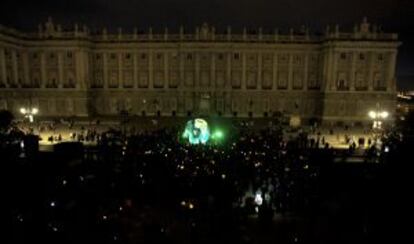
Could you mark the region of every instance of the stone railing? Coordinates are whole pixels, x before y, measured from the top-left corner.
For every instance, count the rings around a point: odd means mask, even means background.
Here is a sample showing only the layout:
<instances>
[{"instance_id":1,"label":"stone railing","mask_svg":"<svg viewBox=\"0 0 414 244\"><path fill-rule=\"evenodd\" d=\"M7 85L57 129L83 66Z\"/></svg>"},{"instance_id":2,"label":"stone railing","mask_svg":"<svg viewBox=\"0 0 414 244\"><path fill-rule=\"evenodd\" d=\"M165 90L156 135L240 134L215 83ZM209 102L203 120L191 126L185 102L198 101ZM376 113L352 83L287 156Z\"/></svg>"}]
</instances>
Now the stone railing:
<instances>
[{"instance_id":1,"label":"stone railing","mask_svg":"<svg viewBox=\"0 0 414 244\"><path fill-rule=\"evenodd\" d=\"M326 39L349 40L378 40L397 41L398 39L398 34L394 33L386 33L378 32L376 33L372 32L364 33L360 33L356 32L358 33L330 33L326 35L325 36Z\"/></svg>"},{"instance_id":2,"label":"stone railing","mask_svg":"<svg viewBox=\"0 0 414 244\"><path fill-rule=\"evenodd\" d=\"M99 42L126 42L130 41L147 42L153 41L156 42L264 42L268 43L289 42L298 43L318 42L326 40L369 40L392 41L398 40L398 34L392 33L373 32L363 33L357 32L353 33L331 32L324 35L293 34L280 34L276 33L272 34L236 34L220 33L218 34L210 32L203 34L198 33L194 34L184 33L179 34L159 33L154 34L150 33L141 34L121 33L116 34L112 33L105 34L103 33L91 33L87 30L57 31L50 33L45 32L31 33L25 33L0 25L0 34L7 36L23 39L38 40L47 39L56 40L63 39L67 40L74 39L81 39Z\"/></svg>"}]
</instances>

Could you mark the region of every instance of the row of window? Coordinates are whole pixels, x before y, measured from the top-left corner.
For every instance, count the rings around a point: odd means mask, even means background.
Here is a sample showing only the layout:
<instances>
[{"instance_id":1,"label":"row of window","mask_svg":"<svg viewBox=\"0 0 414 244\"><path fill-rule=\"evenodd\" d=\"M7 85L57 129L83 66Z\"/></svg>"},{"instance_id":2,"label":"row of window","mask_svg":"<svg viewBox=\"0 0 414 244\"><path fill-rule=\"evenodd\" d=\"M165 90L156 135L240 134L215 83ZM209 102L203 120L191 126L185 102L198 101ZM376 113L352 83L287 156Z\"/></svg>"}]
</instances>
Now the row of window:
<instances>
[{"instance_id":1,"label":"row of window","mask_svg":"<svg viewBox=\"0 0 414 244\"><path fill-rule=\"evenodd\" d=\"M233 59L238 60L240 59L240 53L234 53L233 55ZM349 55L346 53L341 53L340 56L341 59L346 59ZM359 54L359 59L361 60L365 60L366 56L362 53ZM377 57L378 60L381 61L384 59L383 54L378 54ZM191 54L187 54L186 57L189 61L193 59L193 55ZM288 56L285 55L281 56L281 61L287 61L287 57ZM110 58L112 59L116 59L116 55L115 53L111 53ZM141 54L141 59L146 59L148 56L144 53ZM224 54L218 54L218 59L221 60L224 58ZM72 52L67 52L66 54L68 58L72 58ZM128 53L125 56L126 59L130 59L132 54ZM162 54L157 54L155 58L160 59L162 58ZM300 61L300 57L299 56L295 56L295 61L299 62ZM34 53L32 56L34 59L38 58L38 54ZM101 54L96 54L96 58L98 61L101 57ZM55 55L56 54L52 53L48 56L51 58L55 58ZM18 53L16 55L19 59L20 55L19 53ZM251 60L254 57L250 57Z\"/></svg>"},{"instance_id":2,"label":"row of window","mask_svg":"<svg viewBox=\"0 0 414 244\"><path fill-rule=\"evenodd\" d=\"M340 55L340 59L344 60L345 59L350 55L346 53L341 53ZM234 53L233 55L233 59L238 60L239 60L241 56L240 53ZM359 53L359 59L361 60L365 60L367 56L363 53ZM73 58L73 52L69 51L65 53L68 58ZM383 54L378 54L377 56L377 60L382 61L384 58ZM218 59L220 60L224 59L224 54L219 53L221 54L218 54ZM286 55L282 55L281 57L281 61L285 61L287 60L287 56ZM31 58L37 59L38 57L38 53L33 53ZM187 54L186 57L189 60L193 59L193 55L191 54ZM131 58L131 54L130 53L126 53L125 57L126 59L130 59ZM111 53L110 58L112 59L116 59L116 55L115 53ZM141 54L141 59L146 59L147 57L148 56L144 53ZM49 57L51 58L55 58L55 54L50 52ZM157 54L155 58L160 59L162 58L162 54ZM96 54L95 58L100 60L101 56L100 54ZM300 61L300 57L299 56L295 56L295 60L293 61ZM6 57L10 56L10 52L6 51ZM17 52L16 54L17 58L19 58L21 53ZM311 59L316 59L313 55Z\"/></svg>"},{"instance_id":3,"label":"row of window","mask_svg":"<svg viewBox=\"0 0 414 244\"><path fill-rule=\"evenodd\" d=\"M263 112L263 114L252 112L254 111L250 111L246 114L251 118L256 116L258 117L262 116L264 117L268 117L272 116L273 117L279 117L281 113L281 112L278 111L274 112ZM164 116L168 116L169 114L170 113L162 112L159 110L157 110L156 115L158 117ZM150 115L152 114L147 112L146 110L142 110L140 115L143 117ZM211 113L210 114L216 113L215 114L220 117L223 116L223 112L221 111L215 111ZM190 110L189 109L186 113L187 117L191 117L193 116L193 112ZM234 117L238 117L240 114L236 111L234 111L230 114ZM177 112L178 111L174 110L172 111L171 112L171 116L173 117L177 116Z\"/></svg>"},{"instance_id":4,"label":"row of window","mask_svg":"<svg viewBox=\"0 0 414 244\"><path fill-rule=\"evenodd\" d=\"M349 84L344 80L338 80L336 87L339 90L349 90ZM380 81L376 81L373 85L373 90L386 90L386 84L384 84ZM33 82L33 85L25 84L22 85L23 88L40 88L40 82L36 78ZM57 82L55 79L49 81L45 84L46 88L58 88ZM63 84L63 88L75 88L76 86L73 80L69 79L68 81ZM359 84L355 84L355 90L368 90L368 85L364 83ZM315 82L311 82L313 83L309 83L307 89L310 90L319 90L319 85ZM287 90L287 85L282 82L276 85L277 89L283 90ZM103 88L103 82L97 82L91 85L91 88ZM303 85L299 84L293 84L291 89L295 90L302 89ZM120 86L117 84L110 83L108 88L119 88ZM148 83L143 84L139 83L138 86L140 88L147 88L149 87ZM240 89L242 85L232 83L232 88L236 89ZM257 89L257 85L246 85L246 89ZM273 85L262 85L262 89L271 89ZM121 87L126 88L133 88L133 84L125 84ZM169 84L168 87L171 88L178 88L178 84ZM17 83L9 83L10 88L17 87ZM155 85L154 83L154 88L164 88L164 85ZM5 84L0 82L0 87L5 87Z\"/></svg>"},{"instance_id":5,"label":"row of window","mask_svg":"<svg viewBox=\"0 0 414 244\"><path fill-rule=\"evenodd\" d=\"M72 58L73 56L72 52L71 51L67 51L69 52L66 52L66 57L68 58ZM38 59L39 57L38 53L34 53L31 55L32 59ZM48 57L52 59L56 57L55 53L50 53ZM11 53L7 51L5 53L6 58L11 58ZM16 52L16 58L19 59L20 57L20 52Z\"/></svg>"},{"instance_id":6,"label":"row of window","mask_svg":"<svg viewBox=\"0 0 414 244\"><path fill-rule=\"evenodd\" d=\"M112 82L108 84L109 89L110 88L133 88L133 84L131 82L127 82L120 85L116 82ZM153 84L154 89L155 88L167 88L165 87L177 89L180 86L176 83L169 83L168 86L163 83L158 82ZM309 84L308 85L307 89L310 90L319 90L319 86L320 85L315 82ZM281 83L280 83L276 85L276 88L280 90L287 90L288 88L287 84ZM98 82L91 84L91 88L103 88L103 84L100 80ZM293 90L299 90L303 89L303 85L301 84L293 84L292 87ZM144 83L140 82L138 84L138 88L148 88L150 87L148 83ZM246 84L246 89L257 89L259 85ZM269 84L270 85L263 85L260 87L264 90L268 90L272 89L273 85ZM239 84L232 83L231 86L234 89L241 89L241 85ZM193 87L193 84L190 84L186 83L185 86L189 87ZM223 87L225 86L221 86L219 87Z\"/></svg>"},{"instance_id":7,"label":"row of window","mask_svg":"<svg viewBox=\"0 0 414 244\"><path fill-rule=\"evenodd\" d=\"M339 79L341 80L338 80L336 86L337 90L349 90L349 85L347 81L343 79ZM382 83L384 82L380 80L376 80L373 85L373 89L376 90L380 91L385 90L387 89L386 84ZM368 85L366 83L359 81L357 81L355 85L355 89L358 90L366 90L368 89Z\"/></svg>"},{"instance_id":8,"label":"row of window","mask_svg":"<svg viewBox=\"0 0 414 244\"><path fill-rule=\"evenodd\" d=\"M348 58L347 57L350 55L346 53L341 53L340 55L340 59L344 60ZM366 59L366 55L364 53L360 53L358 57L359 57L360 60L364 60ZM380 61L382 61L384 58L383 54L378 54L377 56L377 60Z\"/></svg>"},{"instance_id":9,"label":"row of window","mask_svg":"<svg viewBox=\"0 0 414 244\"><path fill-rule=\"evenodd\" d=\"M66 57L68 58L72 58L73 57L73 53L70 51L66 53ZM32 56L33 59L37 59L39 57L38 54L39 53L33 53ZM49 58L54 58L56 57L54 53L50 53L49 56ZM18 55L18 53L16 54ZM18 57L20 56L16 56Z\"/></svg>"},{"instance_id":10,"label":"row of window","mask_svg":"<svg viewBox=\"0 0 414 244\"><path fill-rule=\"evenodd\" d=\"M233 59L236 60L240 60L241 55L239 54L241 53L234 53L233 55ZM282 62L287 61L288 58L287 55L283 55L279 58ZM185 55L187 60L192 60L193 58L193 54L189 53ZM224 58L224 54L220 53L217 56L219 60L223 60ZM141 53L140 58L143 59L147 59L147 54L145 53ZM295 56L294 60L295 62L299 62L301 61L301 57L299 56ZM110 56L111 59L116 59L117 55L116 53L111 53ZM97 60L101 59L102 55L101 54L97 54L96 53L95 58ZM126 52L125 57L127 59L131 59L131 54ZM156 55L156 59L161 59L163 55L159 53ZM311 56L311 61L315 61L318 59L314 56ZM249 60L253 60L256 58L250 55ZM202 55L202 59L206 59L207 57ZM264 60L271 60L268 58ZM178 56L174 56L175 59Z\"/></svg>"}]
</instances>

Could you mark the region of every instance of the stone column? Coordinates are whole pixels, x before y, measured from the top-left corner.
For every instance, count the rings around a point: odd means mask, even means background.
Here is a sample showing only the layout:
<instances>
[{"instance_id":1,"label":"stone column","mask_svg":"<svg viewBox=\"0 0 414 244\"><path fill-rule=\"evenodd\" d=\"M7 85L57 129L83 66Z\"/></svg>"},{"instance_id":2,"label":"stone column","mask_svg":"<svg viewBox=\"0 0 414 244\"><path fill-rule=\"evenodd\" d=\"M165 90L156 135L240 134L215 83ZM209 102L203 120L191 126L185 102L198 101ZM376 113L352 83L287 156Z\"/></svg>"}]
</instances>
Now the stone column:
<instances>
[{"instance_id":1,"label":"stone column","mask_svg":"<svg viewBox=\"0 0 414 244\"><path fill-rule=\"evenodd\" d=\"M18 69L17 56L17 52L18 51L14 50L12 52L12 61L13 77L14 83L17 84L17 87L21 87L21 85L18 80L19 75L18 74Z\"/></svg>"},{"instance_id":2,"label":"stone column","mask_svg":"<svg viewBox=\"0 0 414 244\"><path fill-rule=\"evenodd\" d=\"M368 56L368 86L368 90L371 91L373 90L373 82L374 64L374 58L375 54L374 52L370 52Z\"/></svg>"},{"instance_id":3,"label":"stone column","mask_svg":"<svg viewBox=\"0 0 414 244\"><path fill-rule=\"evenodd\" d=\"M43 52L41 52L40 55L41 74L40 88L45 88L46 86L46 66L45 53Z\"/></svg>"},{"instance_id":4,"label":"stone column","mask_svg":"<svg viewBox=\"0 0 414 244\"><path fill-rule=\"evenodd\" d=\"M119 80L118 84L118 88L120 89L124 87L123 76L123 62L122 64L123 58L123 53L121 52L119 53L118 54L118 80Z\"/></svg>"},{"instance_id":5,"label":"stone column","mask_svg":"<svg viewBox=\"0 0 414 244\"><path fill-rule=\"evenodd\" d=\"M263 85L262 76L262 54L260 51L258 54L258 68L257 83L257 87L258 89L262 89L262 83Z\"/></svg>"},{"instance_id":6,"label":"stone column","mask_svg":"<svg viewBox=\"0 0 414 244\"><path fill-rule=\"evenodd\" d=\"M292 53L289 53L288 56L288 90L292 90L293 74L293 57Z\"/></svg>"},{"instance_id":7,"label":"stone column","mask_svg":"<svg viewBox=\"0 0 414 244\"><path fill-rule=\"evenodd\" d=\"M278 71L278 55L275 51L273 54L273 75L272 84L273 84L272 88L273 90L277 90L277 87L278 83L277 85Z\"/></svg>"},{"instance_id":8,"label":"stone column","mask_svg":"<svg viewBox=\"0 0 414 244\"><path fill-rule=\"evenodd\" d=\"M387 83L387 91L395 91L396 87L395 78L396 60L397 56L397 51L394 51L390 53L390 57L388 62L387 75L386 79Z\"/></svg>"},{"instance_id":9,"label":"stone column","mask_svg":"<svg viewBox=\"0 0 414 244\"><path fill-rule=\"evenodd\" d=\"M246 54L244 51L242 54L242 75L241 88L242 90L246 90L247 89L246 86L246 74L247 70L245 69L247 69L246 62Z\"/></svg>"},{"instance_id":10,"label":"stone column","mask_svg":"<svg viewBox=\"0 0 414 244\"><path fill-rule=\"evenodd\" d=\"M103 79L104 83L103 86L106 90L108 87L108 60L107 62L108 55L107 53L103 53Z\"/></svg>"},{"instance_id":11,"label":"stone column","mask_svg":"<svg viewBox=\"0 0 414 244\"><path fill-rule=\"evenodd\" d=\"M132 57L133 59L133 88L137 88L138 86L138 76L137 59L138 58L137 55L139 55L135 52L134 52Z\"/></svg>"},{"instance_id":12,"label":"stone column","mask_svg":"<svg viewBox=\"0 0 414 244\"><path fill-rule=\"evenodd\" d=\"M151 49L148 53L148 62L149 68L148 67L149 78L148 76L149 80L149 89L153 90L152 89L154 88L153 81L153 53Z\"/></svg>"},{"instance_id":13,"label":"stone column","mask_svg":"<svg viewBox=\"0 0 414 244\"><path fill-rule=\"evenodd\" d=\"M58 52L58 87L60 90L63 86L63 56L62 58L63 53L62 52Z\"/></svg>"},{"instance_id":14,"label":"stone column","mask_svg":"<svg viewBox=\"0 0 414 244\"><path fill-rule=\"evenodd\" d=\"M355 82L356 66L357 56L357 52L352 52L351 63L351 67L349 77L350 84L349 84L351 92L355 90Z\"/></svg>"},{"instance_id":15,"label":"stone column","mask_svg":"<svg viewBox=\"0 0 414 244\"><path fill-rule=\"evenodd\" d=\"M305 53L304 60L304 70L303 79L302 90L307 90L308 84L308 71L309 55L306 51Z\"/></svg>"},{"instance_id":16,"label":"stone column","mask_svg":"<svg viewBox=\"0 0 414 244\"><path fill-rule=\"evenodd\" d=\"M4 48L3 48L1 49L0 50L0 57L1 73L2 77L1 78L3 82L4 83L6 88L10 87L7 81L6 63L5 50Z\"/></svg>"}]
</instances>

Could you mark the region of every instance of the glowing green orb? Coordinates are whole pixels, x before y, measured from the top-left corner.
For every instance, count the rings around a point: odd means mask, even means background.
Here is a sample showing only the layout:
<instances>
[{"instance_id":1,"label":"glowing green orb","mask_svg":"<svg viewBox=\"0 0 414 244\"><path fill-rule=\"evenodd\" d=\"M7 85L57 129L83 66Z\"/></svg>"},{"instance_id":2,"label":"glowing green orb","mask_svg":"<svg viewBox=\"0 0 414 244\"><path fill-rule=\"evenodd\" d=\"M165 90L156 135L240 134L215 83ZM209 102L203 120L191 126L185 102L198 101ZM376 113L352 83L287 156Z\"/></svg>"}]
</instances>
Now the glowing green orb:
<instances>
[{"instance_id":1,"label":"glowing green orb","mask_svg":"<svg viewBox=\"0 0 414 244\"><path fill-rule=\"evenodd\" d=\"M193 144L200 144L200 143L204 144L209 140L210 136L210 131L208 125L208 123L203 119L198 118L188 121L186 124L186 126L183 134L183 138L187 138L190 143Z\"/></svg>"},{"instance_id":2,"label":"glowing green orb","mask_svg":"<svg viewBox=\"0 0 414 244\"><path fill-rule=\"evenodd\" d=\"M214 139L219 140L223 138L223 136L224 136L222 131L221 130L217 130L212 134L211 138Z\"/></svg>"}]
</instances>

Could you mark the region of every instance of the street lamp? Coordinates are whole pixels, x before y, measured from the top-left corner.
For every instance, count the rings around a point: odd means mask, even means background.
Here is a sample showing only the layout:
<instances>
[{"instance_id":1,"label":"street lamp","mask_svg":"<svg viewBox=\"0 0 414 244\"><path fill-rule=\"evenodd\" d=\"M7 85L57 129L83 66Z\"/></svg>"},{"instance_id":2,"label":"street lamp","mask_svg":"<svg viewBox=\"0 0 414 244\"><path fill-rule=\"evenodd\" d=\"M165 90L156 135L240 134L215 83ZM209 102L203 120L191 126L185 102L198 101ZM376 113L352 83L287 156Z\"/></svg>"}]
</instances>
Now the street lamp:
<instances>
[{"instance_id":1,"label":"street lamp","mask_svg":"<svg viewBox=\"0 0 414 244\"><path fill-rule=\"evenodd\" d=\"M22 113L26 119L27 118L28 118L30 123L34 122L34 116L39 112L38 108L35 107L31 108L25 108L24 107L20 108L21 115Z\"/></svg>"},{"instance_id":2,"label":"street lamp","mask_svg":"<svg viewBox=\"0 0 414 244\"><path fill-rule=\"evenodd\" d=\"M381 129L382 124L382 120L384 120L388 118L389 117L389 113L386 111L381 111L377 110L377 111L372 110L370 111L369 111L368 115L373 121L373 129Z\"/></svg>"},{"instance_id":3,"label":"street lamp","mask_svg":"<svg viewBox=\"0 0 414 244\"><path fill-rule=\"evenodd\" d=\"M382 145L381 135L380 135L382 127L382 122L389 117L389 112L384 110L380 110L378 105L377 103L377 108L376 110L372 110L368 112L368 116L373 120L372 130L373 128L374 143L375 149L379 151L376 152L380 152L379 150L381 149Z\"/></svg>"}]
</instances>

